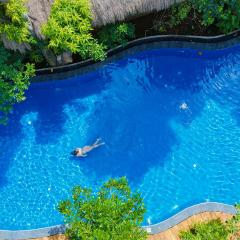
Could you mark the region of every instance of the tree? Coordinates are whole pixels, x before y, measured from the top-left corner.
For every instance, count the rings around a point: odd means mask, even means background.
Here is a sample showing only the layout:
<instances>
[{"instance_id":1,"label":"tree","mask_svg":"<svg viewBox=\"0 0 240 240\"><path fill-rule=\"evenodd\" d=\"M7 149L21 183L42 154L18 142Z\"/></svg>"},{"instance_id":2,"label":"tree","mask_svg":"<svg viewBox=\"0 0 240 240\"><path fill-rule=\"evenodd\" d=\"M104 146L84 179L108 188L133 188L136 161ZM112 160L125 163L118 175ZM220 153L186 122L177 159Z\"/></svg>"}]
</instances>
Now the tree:
<instances>
[{"instance_id":1,"label":"tree","mask_svg":"<svg viewBox=\"0 0 240 240\"><path fill-rule=\"evenodd\" d=\"M34 65L32 64L22 64L20 60L11 60L12 55L0 45L0 123L6 123L8 115L12 109L14 104L25 100L25 96L24 94L29 85L29 79L34 76L35 72Z\"/></svg>"},{"instance_id":2,"label":"tree","mask_svg":"<svg viewBox=\"0 0 240 240\"><path fill-rule=\"evenodd\" d=\"M47 23L42 27L42 31L49 41L48 47L53 50L56 54L60 54L65 51L69 51L73 53L78 53L84 59L91 57L96 60L103 60L106 56L103 45L99 44L95 38L91 35L92 27L91 25L92 19L90 1L88 0L55 0L52 6L51 12Z\"/></svg>"},{"instance_id":3,"label":"tree","mask_svg":"<svg viewBox=\"0 0 240 240\"><path fill-rule=\"evenodd\" d=\"M98 35L99 42L106 46L108 48L113 48L118 46L119 45L123 45L123 46L127 44L128 40L133 39L135 36L135 28L134 24L130 23L120 23L116 24L111 24L106 26L102 28Z\"/></svg>"},{"instance_id":4,"label":"tree","mask_svg":"<svg viewBox=\"0 0 240 240\"><path fill-rule=\"evenodd\" d=\"M214 24L219 27L219 29L225 33L228 33L234 30L239 28L240 22L240 1L238 0L190 0L193 4L194 8L195 8L201 13L202 17L202 24L206 26L210 26L210 25Z\"/></svg>"},{"instance_id":5,"label":"tree","mask_svg":"<svg viewBox=\"0 0 240 240\"><path fill-rule=\"evenodd\" d=\"M97 193L93 193L91 189L85 188L78 186L73 188L71 199L60 202L58 209L63 215L68 228L67 229L66 234L70 239L79 240L142 240L146 239L146 232L141 228L139 226L143 220L143 216L145 211L143 201L138 193L131 193L128 183L125 177L117 179L111 179L102 186Z\"/></svg>"},{"instance_id":6,"label":"tree","mask_svg":"<svg viewBox=\"0 0 240 240\"><path fill-rule=\"evenodd\" d=\"M28 11L26 6L25 5L25 1L27 0L10 0L6 2L0 2L0 34L5 34L8 39L14 41L18 43L33 43L35 42L33 38L30 33L28 19L27 21L26 15Z\"/></svg>"}]
</instances>

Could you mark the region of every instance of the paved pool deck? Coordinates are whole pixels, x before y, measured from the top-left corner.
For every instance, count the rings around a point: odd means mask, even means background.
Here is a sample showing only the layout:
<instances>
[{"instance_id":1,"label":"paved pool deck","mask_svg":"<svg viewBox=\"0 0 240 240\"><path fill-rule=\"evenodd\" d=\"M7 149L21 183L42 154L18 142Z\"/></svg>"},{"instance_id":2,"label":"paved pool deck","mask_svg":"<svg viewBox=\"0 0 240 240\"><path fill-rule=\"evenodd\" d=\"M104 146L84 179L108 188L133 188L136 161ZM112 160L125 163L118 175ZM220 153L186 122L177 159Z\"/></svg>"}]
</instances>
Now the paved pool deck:
<instances>
[{"instance_id":1,"label":"paved pool deck","mask_svg":"<svg viewBox=\"0 0 240 240\"><path fill-rule=\"evenodd\" d=\"M205 222L214 219L220 219L224 222L229 219L234 215L220 212L205 212L203 213L197 214L183 221L177 225L165 231L158 234L150 235L149 234L148 240L181 240L178 236L180 232L180 231L189 229L194 223L201 222ZM51 237L36 238L33 240L68 240L64 235L60 234L61 235L49 236Z\"/></svg>"}]
</instances>

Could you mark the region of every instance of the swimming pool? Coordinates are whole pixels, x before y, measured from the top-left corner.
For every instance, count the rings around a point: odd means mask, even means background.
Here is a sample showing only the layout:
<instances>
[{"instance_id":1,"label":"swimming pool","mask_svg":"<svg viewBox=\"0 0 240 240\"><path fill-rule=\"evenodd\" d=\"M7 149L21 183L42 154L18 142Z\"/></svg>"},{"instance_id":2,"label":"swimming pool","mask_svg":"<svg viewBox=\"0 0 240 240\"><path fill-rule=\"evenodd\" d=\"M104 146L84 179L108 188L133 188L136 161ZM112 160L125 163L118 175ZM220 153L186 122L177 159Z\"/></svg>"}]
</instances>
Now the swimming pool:
<instances>
[{"instance_id":1,"label":"swimming pool","mask_svg":"<svg viewBox=\"0 0 240 240\"><path fill-rule=\"evenodd\" d=\"M138 52L102 66L96 71L59 81L49 81L32 84L27 94L27 101L16 106L10 117L9 126L0 126L0 145L1 149L0 162L0 229L14 230L39 228L62 223L63 219L56 210L57 203L68 196L72 187L78 184L96 188L104 181L111 177L127 176L132 188L141 191L147 208L144 224L156 223L193 204L208 201L215 201L232 204L240 200L240 72L240 45L228 49L215 51L201 51L186 49L155 49ZM97 137L102 137L106 145L93 151L85 159L76 159L69 154L76 147L91 144Z\"/></svg>"}]
</instances>

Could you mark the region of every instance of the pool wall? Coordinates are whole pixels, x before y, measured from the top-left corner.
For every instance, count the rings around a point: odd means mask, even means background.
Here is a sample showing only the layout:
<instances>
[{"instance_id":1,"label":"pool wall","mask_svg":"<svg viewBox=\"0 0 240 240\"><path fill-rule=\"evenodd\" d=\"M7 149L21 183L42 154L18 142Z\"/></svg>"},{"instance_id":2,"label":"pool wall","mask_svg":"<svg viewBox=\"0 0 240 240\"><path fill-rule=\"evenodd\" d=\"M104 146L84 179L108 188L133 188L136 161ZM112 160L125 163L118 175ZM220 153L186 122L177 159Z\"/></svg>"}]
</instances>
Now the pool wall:
<instances>
[{"instance_id":1,"label":"pool wall","mask_svg":"<svg viewBox=\"0 0 240 240\"><path fill-rule=\"evenodd\" d=\"M236 30L226 35L208 36L202 36L180 35L159 35L146 37L137 39L129 42L124 46L119 46L111 50L107 51L107 59L102 62L97 62L91 59L66 65L54 67L43 68L35 70L38 77L35 79L39 79L39 76L44 75L53 75L57 73L61 73L70 71L91 66L91 69L94 69L96 65L105 64L109 59L113 60L115 55L119 55L116 57L118 58L122 56L120 53L124 52L124 55L130 48L130 52L135 52L134 47L137 47L137 51L147 48L147 45L151 44L151 49L154 45L157 47L172 48L176 47L181 48L199 48L209 50L220 49L228 47L240 42L240 30Z\"/></svg>"},{"instance_id":2,"label":"pool wall","mask_svg":"<svg viewBox=\"0 0 240 240\"><path fill-rule=\"evenodd\" d=\"M150 234L155 234L160 233L169 229L182 222L190 217L200 213L209 212L220 212L228 214L234 215L238 212L234 206L215 202L207 202L192 206L187 208L175 215L171 217L166 220L154 225L144 226L142 227ZM63 224L49 227L30 230L22 230L16 231L0 230L0 239L9 240L14 240L27 239L38 238L62 234L65 232L66 228Z\"/></svg>"}]
</instances>

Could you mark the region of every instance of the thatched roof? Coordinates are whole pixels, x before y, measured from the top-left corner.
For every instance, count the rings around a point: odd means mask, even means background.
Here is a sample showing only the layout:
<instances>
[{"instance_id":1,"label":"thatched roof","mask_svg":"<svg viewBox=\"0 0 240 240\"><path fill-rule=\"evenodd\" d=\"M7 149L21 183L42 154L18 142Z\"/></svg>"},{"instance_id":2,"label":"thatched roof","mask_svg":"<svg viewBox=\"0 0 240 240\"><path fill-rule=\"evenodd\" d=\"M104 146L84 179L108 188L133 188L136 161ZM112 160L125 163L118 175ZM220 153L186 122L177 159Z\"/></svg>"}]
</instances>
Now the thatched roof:
<instances>
[{"instance_id":1,"label":"thatched roof","mask_svg":"<svg viewBox=\"0 0 240 240\"><path fill-rule=\"evenodd\" d=\"M146 15L155 11L158 11L167 8L173 4L177 2L181 2L183 0L91 0L92 2L93 22L93 26L98 27L102 26L107 24L134 18L140 16ZM47 21L51 8L51 6L54 0L29 0L26 3L29 11L28 16L30 27L34 35L36 35L39 39L43 39L44 37L41 33L41 25ZM17 49L18 47L14 42L8 43L4 42L5 46L12 49ZM0 0L0 2L4 2L8 0ZM23 49L23 44L19 48Z\"/></svg>"},{"instance_id":2,"label":"thatched roof","mask_svg":"<svg viewBox=\"0 0 240 240\"><path fill-rule=\"evenodd\" d=\"M91 0L92 4L93 20L93 27L99 27L111 23L115 23L115 22L133 18L139 16L144 15L167 8L173 4L183 0ZM51 6L54 0L28 0L27 5L29 10L29 14L30 20L33 26L34 31L38 38L44 38L41 34L40 28L42 24L46 22L49 15Z\"/></svg>"},{"instance_id":3,"label":"thatched roof","mask_svg":"<svg viewBox=\"0 0 240 240\"><path fill-rule=\"evenodd\" d=\"M110 23L114 23L117 21L121 21L139 16L144 15L167 8L176 2L179 2L183 0L92 0L93 22L93 26L102 26ZM35 35L39 38L43 38L40 29L41 29L41 25L47 21L51 8L51 6L54 0L27 0L27 6L29 10L29 20L32 26L31 27ZM4 2L8 0L0 0L0 2Z\"/></svg>"},{"instance_id":4,"label":"thatched roof","mask_svg":"<svg viewBox=\"0 0 240 240\"><path fill-rule=\"evenodd\" d=\"M118 21L122 21L127 19L131 19L136 17L146 15L155 11L159 11L167 8L174 4L183 0L92 0L92 9L94 18L93 25L96 26L102 26L110 23L114 23Z\"/></svg>"}]
</instances>

